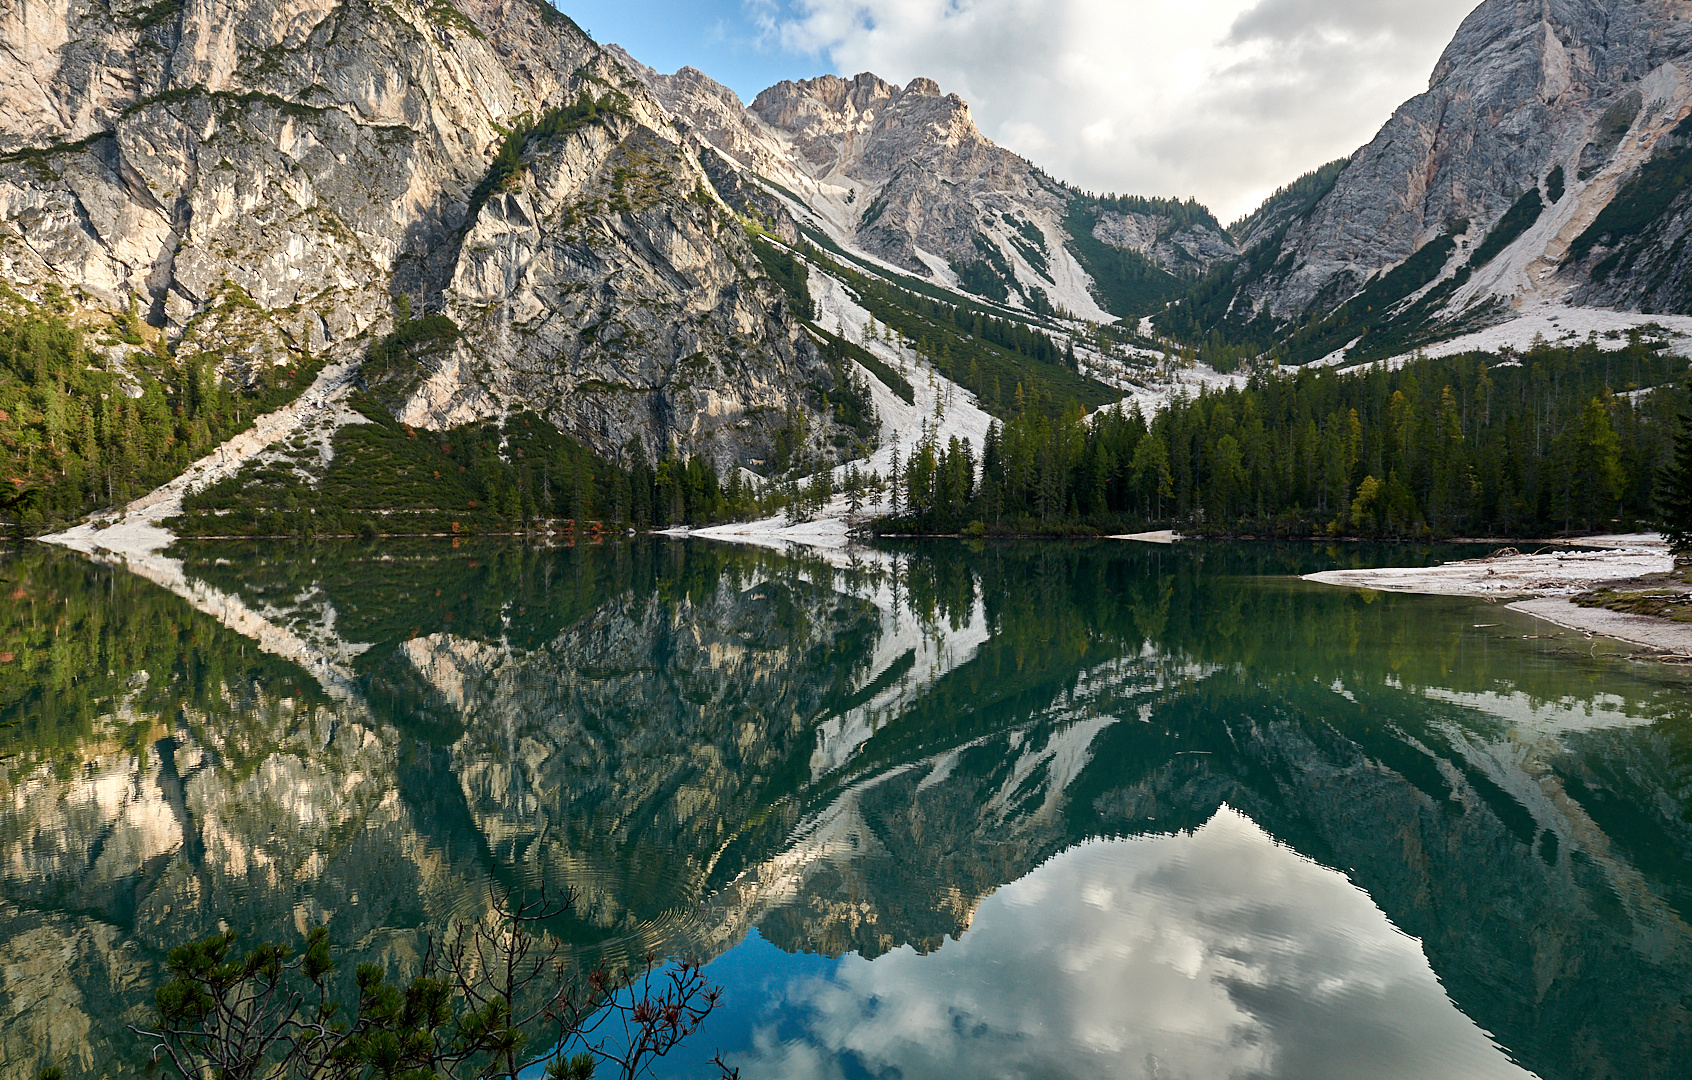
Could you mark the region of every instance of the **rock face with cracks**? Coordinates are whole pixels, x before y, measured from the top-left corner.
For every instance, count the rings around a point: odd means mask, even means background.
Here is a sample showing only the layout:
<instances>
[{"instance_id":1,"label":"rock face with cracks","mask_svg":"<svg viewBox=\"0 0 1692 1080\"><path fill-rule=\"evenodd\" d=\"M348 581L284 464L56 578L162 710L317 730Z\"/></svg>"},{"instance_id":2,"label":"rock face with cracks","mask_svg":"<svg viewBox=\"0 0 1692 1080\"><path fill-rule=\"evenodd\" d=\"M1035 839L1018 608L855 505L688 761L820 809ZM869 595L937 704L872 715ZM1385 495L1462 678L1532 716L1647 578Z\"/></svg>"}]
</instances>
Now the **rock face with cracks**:
<instances>
[{"instance_id":1,"label":"rock face with cracks","mask_svg":"<svg viewBox=\"0 0 1692 1080\"><path fill-rule=\"evenodd\" d=\"M1238 253L1231 239L1224 233L1200 224L1171 229L1169 219L1156 214L1139 212L1127 213L1107 210L1100 213L1092 231L1094 237L1107 245L1148 255L1157 264L1181 276L1196 276L1206 271L1214 263L1234 257Z\"/></svg>"},{"instance_id":2,"label":"rock face with cracks","mask_svg":"<svg viewBox=\"0 0 1692 1080\"><path fill-rule=\"evenodd\" d=\"M34 299L58 291L91 308L121 311L132 305L183 354L211 353L236 381L267 365L356 355L391 328L401 295L412 310L445 312L464 330L456 344L375 388L408 422L433 427L532 409L603 454L616 455L638 440L652 457L671 447L725 464L761 461L774 432L799 416L820 449L832 429L814 390L832 379L781 301L669 115L569 20L540 0L375 3L351 0L163 0L159 3L65 1L0 10L0 283ZM594 122L562 136L521 140L521 129L586 94L609 105ZM522 160L486 192L495 156L515 128Z\"/></svg>"},{"instance_id":3,"label":"rock face with cracks","mask_svg":"<svg viewBox=\"0 0 1692 1080\"><path fill-rule=\"evenodd\" d=\"M1452 311L1479 302L1565 301L1646 310L1692 310L1692 281L1682 269L1683 195L1642 245L1643 253L1616 274L1592 276L1593 268L1617 248L1615 237L1580 252L1575 242L1660 149L1692 107L1692 85L1687 74L1692 35L1686 4L1671 0L1621 4L1558 0L1532 4L1486 0L1466 18L1434 69L1426 92L1403 103L1371 142L1355 153L1327 194L1285 226L1238 237L1243 250L1262 242L1277 249L1258 276L1239 279L1235 308L1291 320L1330 310L1376 276L1445 234L1456 239L1444 273L1462 268L1514 205L1537 191L1544 209L1501 250L1470 267L1471 279L1452 296Z\"/></svg>"},{"instance_id":4,"label":"rock face with cracks","mask_svg":"<svg viewBox=\"0 0 1692 1080\"><path fill-rule=\"evenodd\" d=\"M1060 303L1089 307L1091 283L1074 256L1066 215L1077 195L1022 158L994 144L979 131L966 102L923 77L901 88L866 72L846 80L833 75L775 84L745 107L733 92L690 66L665 76L611 45L608 47L692 133L745 171L772 182L837 241L919 274L952 282L966 266L1001 281L1010 304L1037 305L1037 291ZM1220 253L1234 254L1225 235L1173 236L1173 223L1155 214L1145 215L1151 238L1144 243L1103 242L1135 248L1174 273L1201 271Z\"/></svg>"}]
</instances>

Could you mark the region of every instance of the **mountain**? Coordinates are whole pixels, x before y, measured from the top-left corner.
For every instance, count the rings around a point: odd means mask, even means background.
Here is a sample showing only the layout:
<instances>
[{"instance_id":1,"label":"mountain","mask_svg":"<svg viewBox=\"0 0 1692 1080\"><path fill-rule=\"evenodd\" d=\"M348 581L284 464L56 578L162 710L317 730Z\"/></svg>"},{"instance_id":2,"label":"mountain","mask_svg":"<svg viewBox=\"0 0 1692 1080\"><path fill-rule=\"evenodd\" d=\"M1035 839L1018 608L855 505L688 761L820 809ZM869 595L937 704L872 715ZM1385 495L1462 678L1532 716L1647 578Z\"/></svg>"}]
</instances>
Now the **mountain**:
<instances>
[{"instance_id":1,"label":"mountain","mask_svg":"<svg viewBox=\"0 0 1692 1080\"><path fill-rule=\"evenodd\" d=\"M923 77L901 88L870 73L779 82L744 106L733 92L691 66L665 76L610 45L626 66L702 140L788 198L791 208L815 232L891 265L1002 303L1042 312L1050 301L1080 316L1105 321L1150 310L1143 297L1125 295L1116 282L1124 252L1142 275L1160 283L1159 297L1176 292L1175 283L1237 253L1226 232L1202 206L1163 199L1098 199L1073 189L981 135L966 102Z\"/></svg>"},{"instance_id":2,"label":"mountain","mask_svg":"<svg viewBox=\"0 0 1692 1080\"><path fill-rule=\"evenodd\" d=\"M358 357L393 333L383 363L363 373L373 393L404 423L433 429L530 410L606 457L639 443L653 461L668 448L725 464L769 458L776 433L800 415L819 455L832 454L832 412L819 400L834 378L772 284L667 112L567 18L541 0L399 0L107 3L75 0L46 9L9 7L0 36L0 275L18 304L68 305L61 314L98 325L131 309L139 319L123 333L146 347L123 350L114 330L109 364L169 381L157 354L213 358L218 377L249 386L273 369Z\"/></svg>"},{"instance_id":3,"label":"mountain","mask_svg":"<svg viewBox=\"0 0 1692 1080\"><path fill-rule=\"evenodd\" d=\"M367 530L403 520L478 530L536 518L668 524L771 509L767 486L930 437L912 383L1006 420L1030 400L1052 415L1134 396L1150 409L1169 397L1173 343L1220 372L1262 355L1283 362L1394 356L1536 308L1584 305L1642 313L1692 311L1682 238L1692 222L1692 91L1677 65L1692 33L1664 0L1623 6L1483 3L1462 24L1424 92L1401 107L1370 144L1291 183L1228 228L1196 201L1077 191L983 136L964 101L923 77L899 87L871 74L780 82L747 103L692 67L665 76L613 46L600 47L544 0L236 1L225 10L191 0L114 7L73 0L0 20L0 339L0 461L20 523L42 530L179 480L171 502L201 515L204 534Z\"/></svg>"},{"instance_id":4,"label":"mountain","mask_svg":"<svg viewBox=\"0 0 1692 1080\"><path fill-rule=\"evenodd\" d=\"M320 501L331 461L356 476L349 511L385 513L418 470L356 449L343 432L371 421L411 443L425 429L481 458L488 431L499 463L454 462L464 485L430 467L420 508L449 524L462 516L615 517L648 500L642 483L680 484L662 459L705 462L714 472L687 482L687 509L733 498L742 466L769 481L872 454L888 399L911 396L908 378L837 337L853 319L803 327L817 316L805 258L770 241L815 243L886 294L874 317L929 350L925 361L1003 414L1021 385L1051 408L1111 401L1114 388L1083 373L1074 343L1086 326L1148 311L1225 250L1226 236L1202 208L1160 200L1114 209L1062 185L980 135L964 102L922 78L901 89L870 75L779 84L745 108L732 93L690 68L665 77L592 40L544 0L350 0L69 3L0 17L0 336L15 341L0 372L0 470L15 481L19 523L39 531L144 494L194 468L198 494L218 483L215 517L256 492L270 523ZM581 466L567 446L521 462L503 433L538 419L592 455L601 502L577 496ZM1112 367L1082 342L1093 373L1115 380ZM304 493L277 487L277 476L297 476Z\"/></svg>"},{"instance_id":5,"label":"mountain","mask_svg":"<svg viewBox=\"0 0 1692 1080\"><path fill-rule=\"evenodd\" d=\"M1363 338L1350 355L1381 355L1544 304L1602 306L1640 312L1692 312L1692 282L1682 241L1692 217L1687 120L1692 94L1684 69L1692 34L1681 5L1660 0L1624 4L1554 0L1532 5L1486 0L1465 19L1431 74L1428 90L1403 104L1368 145L1292 185L1232 230L1245 255L1162 318L1165 328L1192 337L1216 328L1267 348L1300 327L1306 338L1283 352L1304 361Z\"/></svg>"}]
</instances>

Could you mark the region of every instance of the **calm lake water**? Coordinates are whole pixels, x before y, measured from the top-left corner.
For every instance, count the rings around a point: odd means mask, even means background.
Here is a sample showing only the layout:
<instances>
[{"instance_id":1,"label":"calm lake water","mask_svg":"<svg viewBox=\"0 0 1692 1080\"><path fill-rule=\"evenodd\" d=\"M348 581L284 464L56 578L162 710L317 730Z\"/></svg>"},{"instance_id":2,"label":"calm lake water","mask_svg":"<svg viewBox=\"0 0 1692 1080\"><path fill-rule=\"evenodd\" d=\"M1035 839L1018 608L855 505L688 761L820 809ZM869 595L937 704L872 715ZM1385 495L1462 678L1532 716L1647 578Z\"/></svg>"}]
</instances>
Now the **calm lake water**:
<instances>
[{"instance_id":1,"label":"calm lake water","mask_svg":"<svg viewBox=\"0 0 1692 1080\"><path fill-rule=\"evenodd\" d=\"M557 926L582 965L660 954L699 956L726 996L698 1036L662 1062L661 1076L702 1076L715 1049L748 1077L1684 1078L1692 1055L1692 688L1687 675L1478 602L1346 592L1295 580L1312 569L1450 558L1456 550L1344 545L924 544L823 558L679 540L546 550L486 541L300 546L193 545L161 583L35 546L0 561L0 947L0 1074L135 1075L128 1022L144 1022L165 949L222 927L284 939L326 919L348 956L404 968L450 920L482 911L490 879L575 889L578 908Z\"/></svg>"}]
</instances>

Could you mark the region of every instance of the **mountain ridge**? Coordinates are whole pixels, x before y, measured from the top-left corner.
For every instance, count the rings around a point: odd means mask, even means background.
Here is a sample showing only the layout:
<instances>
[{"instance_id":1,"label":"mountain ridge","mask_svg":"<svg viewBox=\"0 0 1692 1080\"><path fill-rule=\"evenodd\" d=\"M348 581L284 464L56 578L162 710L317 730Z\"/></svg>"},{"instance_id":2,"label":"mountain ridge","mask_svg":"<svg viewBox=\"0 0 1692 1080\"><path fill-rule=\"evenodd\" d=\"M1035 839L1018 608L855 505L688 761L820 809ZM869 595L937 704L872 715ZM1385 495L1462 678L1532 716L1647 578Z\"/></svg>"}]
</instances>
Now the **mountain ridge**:
<instances>
[{"instance_id":1,"label":"mountain ridge","mask_svg":"<svg viewBox=\"0 0 1692 1080\"><path fill-rule=\"evenodd\" d=\"M1430 75L1428 90L1402 104L1374 138L1349 157L1319 197L1270 228L1247 217L1241 249L1259 248L1211 285L1211 310L1192 298L1162 321L1171 332L1200 335L1215 330L1266 349L1300 323L1317 327L1375 282L1437 243L1448 246L1445 255L1422 257L1413 287L1374 307L1374 326L1396 320L1405 331L1388 336L1397 350L1548 305L1607 307L1644 314L1692 311L1692 286L1675 245L1688 223L1680 179L1670 192L1653 191L1652 212L1579 258L1569 258L1571 247L1639 175L1692 107L1692 87L1681 68L1692 38L1676 3L1596 4L1557 0L1533 6L1486 0L1464 20ZM1652 273L1597 281L1591 272L1628 237L1636 259L1649 248ZM1361 328L1335 326L1320 348L1343 346L1366 359L1381 351L1346 346Z\"/></svg>"},{"instance_id":2,"label":"mountain ridge","mask_svg":"<svg viewBox=\"0 0 1692 1080\"><path fill-rule=\"evenodd\" d=\"M1109 273L1101 247L1140 256L1170 291L1182 270L1203 269L1233 250L1219 224L1200 237L1166 212L1177 200L1148 200L1135 219L1100 220L1091 199L981 135L966 102L921 76L901 88L871 73L782 81L764 90L749 104L696 68L685 67L668 76L646 66L615 44L606 46L703 140L743 168L791 195L797 212L832 240L940 284L1042 314L1052 305L1099 323L1146 312L1110 303L1117 292L1098 280ZM1076 203L1088 204L1085 228L1071 226Z\"/></svg>"},{"instance_id":3,"label":"mountain ridge","mask_svg":"<svg viewBox=\"0 0 1692 1080\"><path fill-rule=\"evenodd\" d=\"M495 430L533 415L620 469L698 458L727 479L749 468L763 486L870 456L891 437L869 407L871 382L909 402L910 375L967 390L1002 419L1025 387L1049 390L1043 409L1108 399L1107 386L1154 407L1177 382L1170 356L1233 365L1391 357L1549 305L1589 304L1639 314L1692 309L1681 239L1692 222L1692 136L1681 131L1692 87L1678 65L1692 41L1668 0L1647 0L1606 23L1602 7L1557 0L1531 10L1488 0L1466 18L1422 93L1404 104L1365 148L1297 179L1228 229L1194 201L1083 193L983 136L965 101L923 77L899 87L870 73L778 82L748 103L693 67L663 76L615 45L599 46L542 0L399 3L238 0L225 18L199 0L106 8L71 0L38 19L0 22L13 47L0 60L0 278L26 316L88 325L89 354L169 441L199 450L229 432L167 421L172 408L190 419L201 371L237 396L231 416L305 387L320 364L363 364L306 440L328 464L334 426L363 422L345 394L363 392L408 431ZM58 429L44 408L10 417L19 483L60 483ZM120 501L143 476L100 460L81 474L81 506ZM849 321L864 335L898 325L889 356L851 359L838 337ZM510 459L539 510L563 517L549 471ZM823 292L855 312L811 327ZM258 465L291 468L283 451L265 449Z\"/></svg>"},{"instance_id":4,"label":"mountain ridge","mask_svg":"<svg viewBox=\"0 0 1692 1080\"><path fill-rule=\"evenodd\" d=\"M387 386L396 416L437 427L539 407L557 427L609 458L638 442L652 461L671 449L730 465L768 458L778 430L805 413L816 454L832 454L833 421L812 390L833 378L761 272L731 216L703 192L709 183L667 115L565 16L538 0L466 0L461 5L243 1L225 18L193 2L107 14L73 1L44 26L9 27L18 38L80 56L95 42L131 64L113 91L95 65L8 62L8 87L47 87L63 104L64 121L27 110L22 90L0 98L0 115L19 116L0 175L0 276L35 302L52 292L120 313L133 302L175 351L217 356L219 376L241 383L274 365L357 355L406 318L396 306L448 316L462 330L435 350L405 357L407 378ZM708 352L723 374L707 388L682 368L683 360ZM566 124L558 118L586 100L603 106Z\"/></svg>"}]
</instances>

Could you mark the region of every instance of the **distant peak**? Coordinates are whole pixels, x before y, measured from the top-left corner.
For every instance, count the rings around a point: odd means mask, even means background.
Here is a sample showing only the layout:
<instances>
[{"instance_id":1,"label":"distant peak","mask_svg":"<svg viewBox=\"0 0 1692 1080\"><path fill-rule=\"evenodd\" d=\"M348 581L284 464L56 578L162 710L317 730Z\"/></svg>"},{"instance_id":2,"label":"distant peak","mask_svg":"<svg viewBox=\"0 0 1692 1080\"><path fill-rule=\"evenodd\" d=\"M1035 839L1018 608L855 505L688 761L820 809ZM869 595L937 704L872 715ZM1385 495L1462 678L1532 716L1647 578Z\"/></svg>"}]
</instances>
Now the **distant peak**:
<instances>
[{"instance_id":1,"label":"distant peak","mask_svg":"<svg viewBox=\"0 0 1692 1080\"><path fill-rule=\"evenodd\" d=\"M784 80L760 92L750 108L767 119L780 115L790 115L795 108L809 110L820 106L831 113L866 112L882 104L907 97L940 98L944 96L938 83L929 77L915 77L903 90L871 72L862 72L848 79L829 74L801 80Z\"/></svg>"}]
</instances>

